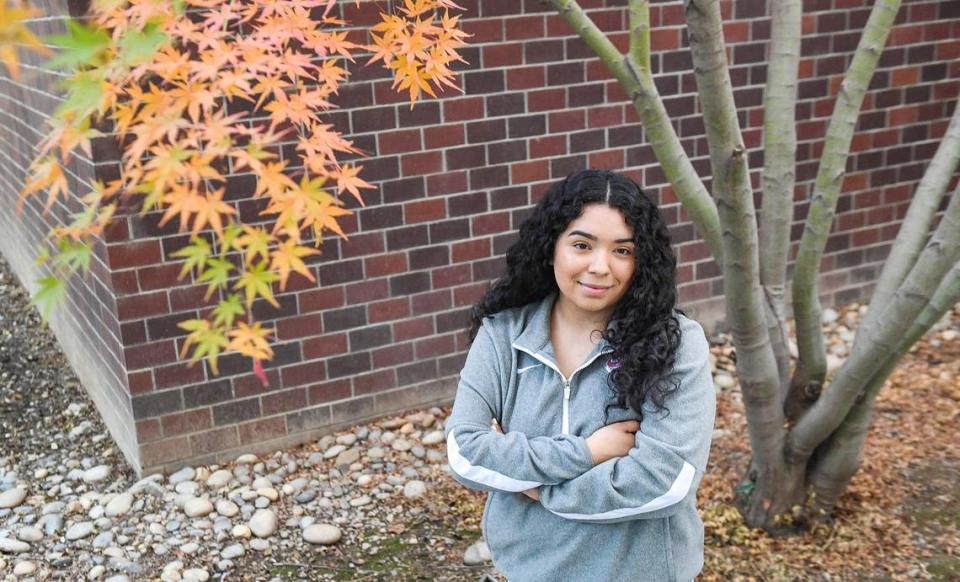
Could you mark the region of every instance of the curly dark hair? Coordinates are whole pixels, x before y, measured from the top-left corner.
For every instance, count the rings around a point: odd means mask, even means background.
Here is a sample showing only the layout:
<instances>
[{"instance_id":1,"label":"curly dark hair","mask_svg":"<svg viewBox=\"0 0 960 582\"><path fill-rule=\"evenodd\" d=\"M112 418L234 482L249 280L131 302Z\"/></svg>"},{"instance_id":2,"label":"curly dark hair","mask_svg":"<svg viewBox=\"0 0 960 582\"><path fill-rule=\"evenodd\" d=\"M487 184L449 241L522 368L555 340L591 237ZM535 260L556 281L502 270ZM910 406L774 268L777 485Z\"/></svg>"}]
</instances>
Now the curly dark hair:
<instances>
[{"instance_id":1,"label":"curly dark hair","mask_svg":"<svg viewBox=\"0 0 960 582\"><path fill-rule=\"evenodd\" d=\"M664 400L678 385L670 380L680 340L680 324L676 314L683 312L677 308L676 258L671 246L668 229L657 207L632 179L612 171L587 169L574 173L551 187L519 229L519 238L506 250L506 272L493 282L481 300L472 308L467 337L473 342L484 318L506 309L523 306L541 299L558 290L552 262L557 238L588 204L605 204L619 211L633 231L635 246L635 272L626 293L616 305L602 336L613 348L612 356L621 362L608 378L617 403L606 406L607 418L610 407L631 408L643 418L642 405L649 398L657 413L665 409Z\"/></svg>"}]
</instances>

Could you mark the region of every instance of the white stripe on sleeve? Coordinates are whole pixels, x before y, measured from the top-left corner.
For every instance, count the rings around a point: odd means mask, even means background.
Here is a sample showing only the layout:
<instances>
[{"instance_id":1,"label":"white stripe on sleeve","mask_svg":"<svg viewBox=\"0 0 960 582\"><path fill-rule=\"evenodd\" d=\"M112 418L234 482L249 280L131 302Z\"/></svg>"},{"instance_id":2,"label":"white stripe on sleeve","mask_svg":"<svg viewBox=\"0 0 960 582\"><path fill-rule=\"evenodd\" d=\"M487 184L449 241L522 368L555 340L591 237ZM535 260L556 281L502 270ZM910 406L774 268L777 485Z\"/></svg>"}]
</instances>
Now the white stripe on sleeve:
<instances>
[{"instance_id":1,"label":"white stripe on sleeve","mask_svg":"<svg viewBox=\"0 0 960 582\"><path fill-rule=\"evenodd\" d=\"M448 436L447 442L448 458L451 469L463 478L503 491L520 492L541 486L543 483L532 481L518 480L481 466L471 464L469 460L462 456L452 429Z\"/></svg>"},{"instance_id":2,"label":"white stripe on sleeve","mask_svg":"<svg viewBox=\"0 0 960 582\"><path fill-rule=\"evenodd\" d=\"M638 507L620 508L596 514L551 512L557 515L569 519L587 521L595 520L599 521L634 516L668 507L683 500L692 486L695 474L695 469L691 464L684 462L682 469L668 491L662 495Z\"/></svg>"}]
</instances>

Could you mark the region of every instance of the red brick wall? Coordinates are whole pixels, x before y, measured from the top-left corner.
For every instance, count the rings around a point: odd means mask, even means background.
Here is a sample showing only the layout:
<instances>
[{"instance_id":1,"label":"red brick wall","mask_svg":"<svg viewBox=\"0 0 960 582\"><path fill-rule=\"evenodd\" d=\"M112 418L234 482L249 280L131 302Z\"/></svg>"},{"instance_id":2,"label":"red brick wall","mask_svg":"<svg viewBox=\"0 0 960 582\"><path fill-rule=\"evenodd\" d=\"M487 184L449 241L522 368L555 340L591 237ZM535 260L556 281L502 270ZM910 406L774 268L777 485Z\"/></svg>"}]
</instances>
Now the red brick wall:
<instances>
[{"instance_id":1,"label":"red brick wall","mask_svg":"<svg viewBox=\"0 0 960 582\"><path fill-rule=\"evenodd\" d=\"M551 182L585 166L627 170L662 205L681 261L681 302L708 324L722 316L721 275L665 181L623 92L565 23L539 0L461 0L467 11L464 27L472 36L460 82L465 91L409 108L380 68L356 66L329 119L368 153L363 176L378 188L365 194L366 206L342 222L351 240L325 239L322 256L311 263L318 284L296 277L279 297L280 311L258 304L255 314L277 330L276 359L266 366L271 386L265 390L249 371L249 363L236 355L223 357L217 378L203 364L189 368L176 360L183 338L175 323L202 312L204 287L175 279L181 264L170 255L187 242L172 224L158 229L156 215L125 217L109 235L90 283L78 284L65 315L78 323L57 330L59 335L76 337L113 384L87 386L128 404L128 418L117 426L136 426L134 462L148 468L203 461L303 441L342 425L452 396L466 345L461 331L469 308L502 266L501 257L530 206ZM826 304L854 301L870 289L916 184L944 132L960 86L960 3L956 0L906 0L866 100L824 262L823 291ZM797 125L800 139L794 235L799 236L836 90L870 11L860 1L806 0ZM653 66L659 88L683 144L702 176L709 176L709 162L683 23L682 2L652 2ZM722 2L735 92L757 192L762 161L762 100L770 26L763 2ZM12 203L38 136L39 120L54 106L47 76L39 75L19 84L0 78L0 193ZM625 1L585 0L581 3L622 49L627 44ZM16 238L0 241L4 254L25 257L48 226L34 203ZM232 175L227 194L245 221L256 222L264 200L250 200L254 185L249 175ZM345 15L360 26L373 22L372 3L343 4ZM103 176L113 171L109 144L99 143L94 157ZM17 262L22 277L29 273L23 258Z\"/></svg>"}]
</instances>

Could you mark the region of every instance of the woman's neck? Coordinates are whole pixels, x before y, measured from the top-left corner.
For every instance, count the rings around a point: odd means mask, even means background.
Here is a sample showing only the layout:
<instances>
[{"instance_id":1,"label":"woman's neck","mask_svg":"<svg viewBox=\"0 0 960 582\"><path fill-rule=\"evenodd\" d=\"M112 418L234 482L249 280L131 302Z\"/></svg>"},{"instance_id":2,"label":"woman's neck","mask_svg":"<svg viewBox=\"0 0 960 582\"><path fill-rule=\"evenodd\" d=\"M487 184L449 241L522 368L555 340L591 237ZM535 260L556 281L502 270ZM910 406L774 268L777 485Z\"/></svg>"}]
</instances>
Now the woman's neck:
<instances>
[{"instance_id":1,"label":"woman's neck","mask_svg":"<svg viewBox=\"0 0 960 582\"><path fill-rule=\"evenodd\" d=\"M578 308L560 294L554 304L551 315L551 326L554 330L569 332L575 330L582 330L584 334L588 334L592 341L599 341L599 334L594 334L595 330L605 331L612 312L588 312Z\"/></svg>"}]
</instances>

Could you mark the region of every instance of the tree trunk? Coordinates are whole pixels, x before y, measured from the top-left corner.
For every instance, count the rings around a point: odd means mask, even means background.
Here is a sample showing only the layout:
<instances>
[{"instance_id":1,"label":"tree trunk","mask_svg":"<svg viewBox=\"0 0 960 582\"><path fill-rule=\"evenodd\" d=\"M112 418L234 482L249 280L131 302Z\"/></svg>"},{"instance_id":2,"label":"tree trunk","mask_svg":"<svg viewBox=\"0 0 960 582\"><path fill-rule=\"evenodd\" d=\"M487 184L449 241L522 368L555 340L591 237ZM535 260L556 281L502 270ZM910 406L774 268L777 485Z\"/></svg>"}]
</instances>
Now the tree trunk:
<instances>
[{"instance_id":1,"label":"tree trunk","mask_svg":"<svg viewBox=\"0 0 960 582\"><path fill-rule=\"evenodd\" d=\"M790 355L785 303L786 269L789 252L795 182L796 140L795 110L797 93L802 14L801 0L780 0L771 3L771 38L764 106L764 154L763 185L760 226L760 282L764 292L768 333L778 366L781 388L781 400L785 399L790 372Z\"/></svg>"}]
</instances>

